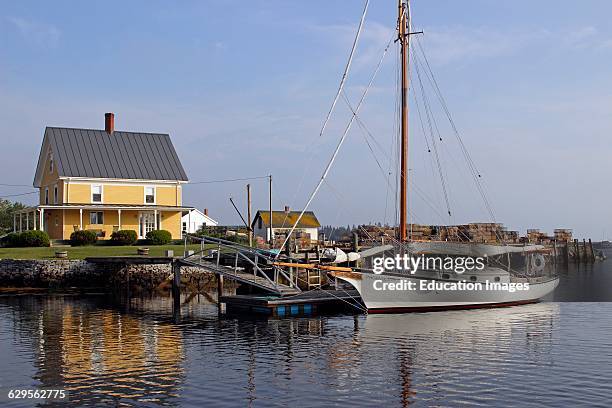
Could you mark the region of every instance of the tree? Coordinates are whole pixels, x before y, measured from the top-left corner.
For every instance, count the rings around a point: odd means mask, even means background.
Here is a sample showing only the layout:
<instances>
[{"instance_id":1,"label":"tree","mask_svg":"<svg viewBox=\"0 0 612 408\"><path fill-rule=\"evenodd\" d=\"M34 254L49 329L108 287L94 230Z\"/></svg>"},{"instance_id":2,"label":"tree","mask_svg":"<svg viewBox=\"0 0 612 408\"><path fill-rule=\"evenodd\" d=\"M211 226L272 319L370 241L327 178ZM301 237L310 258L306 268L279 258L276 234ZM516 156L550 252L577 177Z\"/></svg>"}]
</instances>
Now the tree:
<instances>
[{"instance_id":1,"label":"tree","mask_svg":"<svg viewBox=\"0 0 612 408\"><path fill-rule=\"evenodd\" d=\"M24 204L17 202L10 202L9 200L1 199L0 197L0 235L13 231L13 216L16 211L23 209L26 207Z\"/></svg>"}]
</instances>

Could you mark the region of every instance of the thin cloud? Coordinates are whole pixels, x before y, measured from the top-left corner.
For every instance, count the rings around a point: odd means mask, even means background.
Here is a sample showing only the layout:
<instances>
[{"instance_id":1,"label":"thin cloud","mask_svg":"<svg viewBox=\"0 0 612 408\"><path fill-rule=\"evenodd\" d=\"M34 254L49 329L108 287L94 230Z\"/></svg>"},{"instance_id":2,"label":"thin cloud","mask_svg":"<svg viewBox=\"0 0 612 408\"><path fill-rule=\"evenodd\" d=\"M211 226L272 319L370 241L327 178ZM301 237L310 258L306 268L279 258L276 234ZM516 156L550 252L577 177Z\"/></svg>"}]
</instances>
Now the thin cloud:
<instances>
[{"instance_id":1,"label":"thin cloud","mask_svg":"<svg viewBox=\"0 0 612 408\"><path fill-rule=\"evenodd\" d=\"M55 47L58 45L61 34L60 30L55 26L50 24L33 21L18 17L8 17L7 20L16 27L25 40L35 45L45 47Z\"/></svg>"},{"instance_id":2,"label":"thin cloud","mask_svg":"<svg viewBox=\"0 0 612 408\"><path fill-rule=\"evenodd\" d=\"M385 47L394 34L395 28L373 21L366 21L361 34L360 41L357 52L355 56L354 65L355 69L365 68L369 69L378 62ZM355 36L357 28L357 24L333 24L329 25L309 25L305 26L306 30L318 35L328 38L348 53Z\"/></svg>"}]
</instances>

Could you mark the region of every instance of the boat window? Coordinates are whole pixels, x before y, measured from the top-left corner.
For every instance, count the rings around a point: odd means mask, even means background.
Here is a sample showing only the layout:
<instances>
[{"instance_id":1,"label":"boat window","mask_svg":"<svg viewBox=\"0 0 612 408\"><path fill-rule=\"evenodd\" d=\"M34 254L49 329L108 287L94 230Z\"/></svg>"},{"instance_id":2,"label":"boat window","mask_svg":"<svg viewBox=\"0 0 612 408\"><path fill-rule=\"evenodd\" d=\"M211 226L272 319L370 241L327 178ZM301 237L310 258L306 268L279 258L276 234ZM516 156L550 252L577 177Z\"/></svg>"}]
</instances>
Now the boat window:
<instances>
[{"instance_id":1,"label":"boat window","mask_svg":"<svg viewBox=\"0 0 612 408\"><path fill-rule=\"evenodd\" d=\"M449 279L450 277L450 275L445 273L446 274L442 274L442 278L445 279Z\"/></svg>"},{"instance_id":2,"label":"boat window","mask_svg":"<svg viewBox=\"0 0 612 408\"><path fill-rule=\"evenodd\" d=\"M475 276L470 276L470 280L473 281L477 281L477 277Z\"/></svg>"},{"instance_id":3,"label":"boat window","mask_svg":"<svg viewBox=\"0 0 612 408\"><path fill-rule=\"evenodd\" d=\"M494 278L495 282L499 282L501 280L499 276L497 276Z\"/></svg>"}]
</instances>

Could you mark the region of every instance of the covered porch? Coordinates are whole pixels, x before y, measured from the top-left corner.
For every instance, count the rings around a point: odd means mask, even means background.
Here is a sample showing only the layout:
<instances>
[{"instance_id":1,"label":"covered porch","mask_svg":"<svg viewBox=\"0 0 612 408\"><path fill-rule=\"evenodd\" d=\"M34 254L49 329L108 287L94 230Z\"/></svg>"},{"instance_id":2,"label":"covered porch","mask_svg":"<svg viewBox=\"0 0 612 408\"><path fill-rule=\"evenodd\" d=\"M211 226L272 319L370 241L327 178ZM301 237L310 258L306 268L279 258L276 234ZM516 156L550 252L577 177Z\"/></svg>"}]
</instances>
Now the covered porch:
<instances>
[{"instance_id":1,"label":"covered porch","mask_svg":"<svg viewBox=\"0 0 612 408\"><path fill-rule=\"evenodd\" d=\"M43 205L27 208L15 213L14 218L14 233L32 229L42 230L48 233L51 239L67 240L75 230L94 230L100 239L109 239L113 231L126 229L134 230L140 239L145 238L147 233L153 230L164 229L169 231L174 239L180 239L182 234L182 227L181 218L183 211L189 211L193 207L144 205L65 204L67 205Z\"/></svg>"}]
</instances>

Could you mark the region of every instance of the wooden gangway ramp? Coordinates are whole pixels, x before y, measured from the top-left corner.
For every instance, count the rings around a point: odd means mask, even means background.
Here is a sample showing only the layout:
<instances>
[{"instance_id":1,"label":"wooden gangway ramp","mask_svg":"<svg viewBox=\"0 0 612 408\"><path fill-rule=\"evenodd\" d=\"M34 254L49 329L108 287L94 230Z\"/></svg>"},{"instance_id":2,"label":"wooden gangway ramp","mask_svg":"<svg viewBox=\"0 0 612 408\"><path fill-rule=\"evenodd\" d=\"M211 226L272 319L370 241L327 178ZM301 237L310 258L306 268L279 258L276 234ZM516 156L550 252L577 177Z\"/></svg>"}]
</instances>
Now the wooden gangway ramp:
<instances>
[{"instance_id":1,"label":"wooden gangway ramp","mask_svg":"<svg viewBox=\"0 0 612 408\"><path fill-rule=\"evenodd\" d=\"M275 259L270 253L218 238L204 236L200 237L189 235L184 240L200 242L201 249L176 260L175 265L180 267L180 265L201 268L206 271L222 277L226 277L241 283L252 286L281 297L295 295L301 292L295 279L288 275L281 267L274 265Z\"/></svg>"}]
</instances>

